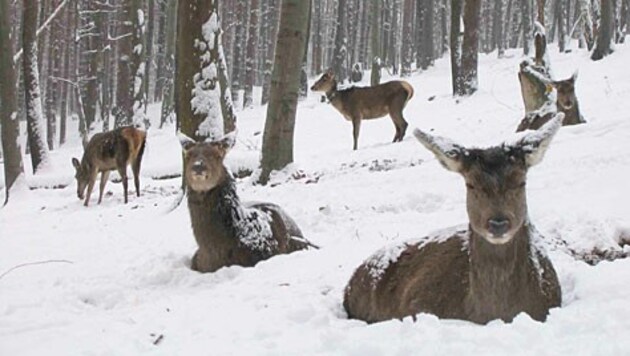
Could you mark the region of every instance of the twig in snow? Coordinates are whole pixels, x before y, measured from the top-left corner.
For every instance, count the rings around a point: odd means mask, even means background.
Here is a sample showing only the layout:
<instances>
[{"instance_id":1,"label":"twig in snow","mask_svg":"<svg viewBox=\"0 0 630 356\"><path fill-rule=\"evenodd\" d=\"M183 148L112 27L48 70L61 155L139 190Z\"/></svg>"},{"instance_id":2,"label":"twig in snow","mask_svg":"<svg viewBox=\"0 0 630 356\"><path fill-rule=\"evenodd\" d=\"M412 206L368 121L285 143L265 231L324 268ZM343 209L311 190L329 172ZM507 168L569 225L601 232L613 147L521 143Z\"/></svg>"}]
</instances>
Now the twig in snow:
<instances>
[{"instance_id":1,"label":"twig in snow","mask_svg":"<svg viewBox=\"0 0 630 356\"><path fill-rule=\"evenodd\" d=\"M27 266L37 265L51 263L66 263L73 264L73 262L72 261L64 260L44 260L46 261L41 261L25 263L20 264L13 267L6 271L0 275L0 279L1 279L12 271L19 268Z\"/></svg>"}]
</instances>

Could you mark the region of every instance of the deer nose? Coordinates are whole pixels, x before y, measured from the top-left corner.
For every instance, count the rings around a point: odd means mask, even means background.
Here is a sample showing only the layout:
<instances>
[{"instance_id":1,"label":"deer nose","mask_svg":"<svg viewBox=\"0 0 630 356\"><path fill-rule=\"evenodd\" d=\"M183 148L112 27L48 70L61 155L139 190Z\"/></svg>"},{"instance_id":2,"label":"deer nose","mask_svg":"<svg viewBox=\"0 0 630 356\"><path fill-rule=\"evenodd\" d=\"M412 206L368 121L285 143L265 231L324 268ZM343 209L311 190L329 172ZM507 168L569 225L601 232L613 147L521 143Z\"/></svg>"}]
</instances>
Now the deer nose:
<instances>
[{"instance_id":1,"label":"deer nose","mask_svg":"<svg viewBox=\"0 0 630 356\"><path fill-rule=\"evenodd\" d=\"M191 167L192 171L196 174L202 174L205 170L205 165L200 161L195 161Z\"/></svg>"},{"instance_id":2,"label":"deer nose","mask_svg":"<svg viewBox=\"0 0 630 356\"><path fill-rule=\"evenodd\" d=\"M488 222L488 229L494 236L499 237L506 233L509 229L510 228L510 224L509 220L503 217L494 217L496 218L489 219Z\"/></svg>"}]
</instances>

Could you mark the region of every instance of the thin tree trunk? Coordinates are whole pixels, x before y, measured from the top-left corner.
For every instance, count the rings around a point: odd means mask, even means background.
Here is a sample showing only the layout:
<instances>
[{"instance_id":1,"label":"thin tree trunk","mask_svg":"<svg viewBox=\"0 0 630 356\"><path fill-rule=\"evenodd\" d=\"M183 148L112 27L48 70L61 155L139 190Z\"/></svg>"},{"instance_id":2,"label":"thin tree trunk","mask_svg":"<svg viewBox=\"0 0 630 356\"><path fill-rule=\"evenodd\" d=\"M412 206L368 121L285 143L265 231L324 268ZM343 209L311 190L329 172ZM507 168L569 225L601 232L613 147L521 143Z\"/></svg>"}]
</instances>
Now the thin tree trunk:
<instances>
[{"instance_id":1,"label":"thin tree trunk","mask_svg":"<svg viewBox=\"0 0 630 356\"><path fill-rule=\"evenodd\" d=\"M463 95L463 84L461 74L462 44L461 22L462 6L462 0L452 0L451 4L451 23L450 46L452 83L453 93L456 96Z\"/></svg>"},{"instance_id":2,"label":"thin tree trunk","mask_svg":"<svg viewBox=\"0 0 630 356\"><path fill-rule=\"evenodd\" d=\"M253 106L253 89L255 78L256 52L258 37L259 37L257 32L258 28L259 8L259 0L250 0L249 23L249 28L246 48L247 52L245 60L245 69L243 105L243 108L249 108Z\"/></svg>"},{"instance_id":3,"label":"thin tree trunk","mask_svg":"<svg viewBox=\"0 0 630 356\"><path fill-rule=\"evenodd\" d=\"M37 173L43 166L47 164L49 152L44 140L44 122L39 82L37 44L36 38L38 10L35 2L28 2L24 4L23 21L23 69L25 85L25 96L27 123L28 139L30 150L33 173Z\"/></svg>"},{"instance_id":4,"label":"thin tree trunk","mask_svg":"<svg viewBox=\"0 0 630 356\"><path fill-rule=\"evenodd\" d=\"M308 16L310 8L310 1L294 0L283 0L280 21L277 43L276 47L284 50L276 51L273 71L270 102L268 107L264 132L261 163L261 173L258 181L264 184L268 182L270 174L273 170L281 169L293 161L293 140L301 64L306 41Z\"/></svg>"},{"instance_id":5,"label":"thin tree trunk","mask_svg":"<svg viewBox=\"0 0 630 356\"><path fill-rule=\"evenodd\" d=\"M466 0L465 3L463 20L465 29L462 47L461 73L463 86L462 91L463 95L471 95L478 90L478 54L479 32L479 15L481 0Z\"/></svg>"},{"instance_id":6,"label":"thin tree trunk","mask_svg":"<svg viewBox=\"0 0 630 356\"><path fill-rule=\"evenodd\" d=\"M531 50L532 34L532 19L531 0L521 0L522 19L523 41L523 52L525 56L529 55Z\"/></svg>"},{"instance_id":7,"label":"thin tree trunk","mask_svg":"<svg viewBox=\"0 0 630 356\"><path fill-rule=\"evenodd\" d=\"M338 7L336 28L335 37L335 43L332 68L337 81L341 83L345 81L348 73L346 60L347 54L347 32L346 34L347 27L346 4L346 0L338 0Z\"/></svg>"},{"instance_id":8,"label":"thin tree trunk","mask_svg":"<svg viewBox=\"0 0 630 356\"><path fill-rule=\"evenodd\" d=\"M19 124L17 112L16 79L16 73L13 61L13 44L10 19L11 0L0 0L0 78L0 103L0 126L2 142L2 148L4 159L5 195L4 205L8 202L11 189L19 176L24 174L23 164L20 146L18 142L19 132Z\"/></svg>"},{"instance_id":9,"label":"thin tree trunk","mask_svg":"<svg viewBox=\"0 0 630 356\"><path fill-rule=\"evenodd\" d=\"M168 0L167 13L167 19L165 39L166 39L165 50L164 78L163 81L164 89L162 95L162 103L160 125L161 128L171 118L174 111L174 83L175 59L176 35L177 26L176 23L178 10L177 1L175 0Z\"/></svg>"},{"instance_id":10,"label":"thin tree trunk","mask_svg":"<svg viewBox=\"0 0 630 356\"><path fill-rule=\"evenodd\" d=\"M611 45L612 41L613 23L613 7L612 0L601 0L601 19L596 42L596 46L590 58L595 61L599 60L612 53L612 49Z\"/></svg>"}]
</instances>

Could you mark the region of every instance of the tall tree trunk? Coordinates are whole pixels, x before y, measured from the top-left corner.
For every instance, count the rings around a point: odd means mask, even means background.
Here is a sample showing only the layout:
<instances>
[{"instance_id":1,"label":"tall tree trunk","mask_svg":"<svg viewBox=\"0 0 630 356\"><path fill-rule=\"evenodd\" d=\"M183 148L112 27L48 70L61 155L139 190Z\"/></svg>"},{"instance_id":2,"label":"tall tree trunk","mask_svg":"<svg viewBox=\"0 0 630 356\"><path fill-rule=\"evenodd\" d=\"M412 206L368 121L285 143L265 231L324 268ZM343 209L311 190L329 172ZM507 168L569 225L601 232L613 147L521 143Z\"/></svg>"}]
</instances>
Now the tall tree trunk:
<instances>
[{"instance_id":1,"label":"tall tree trunk","mask_svg":"<svg viewBox=\"0 0 630 356\"><path fill-rule=\"evenodd\" d=\"M601 0L601 19L596 42L596 46L590 58L595 61L599 60L613 52L611 47L613 27L613 7L612 0Z\"/></svg>"},{"instance_id":2,"label":"tall tree trunk","mask_svg":"<svg viewBox=\"0 0 630 356\"><path fill-rule=\"evenodd\" d=\"M237 115L236 115L230 91L230 83L228 73L228 68L223 49L223 32L221 32L218 42L219 48L218 71L218 76L220 88L221 102L221 111L223 118L223 123L224 133L228 133L234 131L236 128Z\"/></svg>"},{"instance_id":3,"label":"tall tree trunk","mask_svg":"<svg viewBox=\"0 0 630 356\"><path fill-rule=\"evenodd\" d=\"M23 69L25 85L25 98L28 138L30 149L33 172L36 173L47 163L49 154L44 138L45 133L39 82L37 44L36 34L38 21L38 10L36 2L28 2L24 3L23 20Z\"/></svg>"},{"instance_id":4,"label":"tall tree trunk","mask_svg":"<svg viewBox=\"0 0 630 356\"><path fill-rule=\"evenodd\" d=\"M207 138L220 138L223 134L223 123L221 119L220 96L220 90L217 70L219 62L220 50L219 44L220 30L218 15L218 1L192 0L186 2L180 2L177 13L177 30L175 82L175 108L178 126L182 133L198 141L202 141Z\"/></svg>"},{"instance_id":5,"label":"tall tree trunk","mask_svg":"<svg viewBox=\"0 0 630 356\"><path fill-rule=\"evenodd\" d=\"M424 10L422 13L422 21L417 25L423 27L422 33L421 44L417 49L420 54L419 58L420 60L420 67L425 71L433 62L434 56L434 15L434 0L423 0Z\"/></svg>"},{"instance_id":6,"label":"tall tree trunk","mask_svg":"<svg viewBox=\"0 0 630 356\"><path fill-rule=\"evenodd\" d=\"M149 103L151 100L150 90L151 84L151 74L155 57L154 48L154 32L156 17L154 0L147 0L147 16L145 16L146 27L145 42L146 51L144 53L145 69L143 80L144 90L145 91L144 96L145 103ZM147 105L144 106L144 113L146 117Z\"/></svg>"},{"instance_id":7,"label":"tall tree trunk","mask_svg":"<svg viewBox=\"0 0 630 356\"><path fill-rule=\"evenodd\" d=\"M278 27L278 2L275 0L267 0L262 3L268 8L266 12L268 17L267 19L268 35L265 40L268 41L265 47L266 49L264 56L264 62L263 85L262 90L261 105L264 105L268 103L269 99L271 83L271 76L273 67L273 63ZM320 60L321 62L321 55Z\"/></svg>"},{"instance_id":8,"label":"tall tree trunk","mask_svg":"<svg viewBox=\"0 0 630 356\"><path fill-rule=\"evenodd\" d=\"M134 79L135 73L133 70L132 60L134 40L133 25L137 16L134 12L134 1L129 0L122 3L121 7L120 20L118 23L117 33L118 55L116 90L116 108L114 109L115 123L116 128L131 124L134 113L133 107L134 103Z\"/></svg>"},{"instance_id":9,"label":"tall tree trunk","mask_svg":"<svg viewBox=\"0 0 630 356\"><path fill-rule=\"evenodd\" d=\"M479 15L481 0L466 0L465 3L463 20L465 29L462 47L461 73L463 86L462 91L463 95L471 95L478 90L478 54L479 32Z\"/></svg>"},{"instance_id":10,"label":"tall tree trunk","mask_svg":"<svg viewBox=\"0 0 630 356\"><path fill-rule=\"evenodd\" d=\"M503 23L503 0L495 0L494 8L493 27L493 39L494 45L498 51L498 57L501 58L504 56L504 42L503 38L504 34Z\"/></svg>"},{"instance_id":11,"label":"tall tree trunk","mask_svg":"<svg viewBox=\"0 0 630 356\"><path fill-rule=\"evenodd\" d=\"M335 38L335 43L332 68L338 82L341 83L345 81L348 75L347 62L347 32L346 34L347 27L346 4L346 0L338 0L338 7L336 27Z\"/></svg>"},{"instance_id":12,"label":"tall tree trunk","mask_svg":"<svg viewBox=\"0 0 630 356\"><path fill-rule=\"evenodd\" d=\"M564 1L560 0L555 0L555 17L554 22L558 29L558 42L559 50L562 54L566 48L566 38L564 24L564 13L565 15Z\"/></svg>"},{"instance_id":13,"label":"tall tree trunk","mask_svg":"<svg viewBox=\"0 0 630 356\"><path fill-rule=\"evenodd\" d=\"M243 20L243 16L246 12L247 7L246 0L236 0L236 10L235 12L237 16L235 24L235 29L234 48L232 56L232 77L231 86L232 102L236 104L240 103L239 97L244 78L243 63L245 55L243 47L246 41L246 25Z\"/></svg>"},{"instance_id":14,"label":"tall tree trunk","mask_svg":"<svg viewBox=\"0 0 630 356\"><path fill-rule=\"evenodd\" d=\"M147 79L145 73L146 60L145 55L147 46L146 43L146 18L144 10L144 0L131 0L132 7L129 20L132 22L132 39L131 66L130 70L133 77L131 96L132 94L133 105L132 109L133 113L132 121L134 125L139 126L150 127L150 121L146 114L147 99L146 95L147 91L144 84Z\"/></svg>"},{"instance_id":15,"label":"tall tree trunk","mask_svg":"<svg viewBox=\"0 0 630 356\"><path fill-rule=\"evenodd\" d=\"M532 36L532 17L531 0L521 0L522 20L523 51L524 55L528 56L531 50Z\"/></svg>"},{"instance_id":16,"label":"tall tree trunk","mask_svg":"<svg viewBox=\"0 0 630 356\"><path fill-rule=\"evenodd\" d=\"M18 142L19 130L19 124L17 112L16 79L16 73L13 61L13 42L10 18L11 0L0 0L0 78L0 103L0 125L2 144L2 148L4 159L5 195L4 205L8 202L11 189L19 176L24 174L24 171L20 146Z\"/></svg>"},{"instance_id":17,"label":"tall tree trunk","mask_svg":"<svg viewBox=\"0 0 630 356\"><path fill-rule=\"evenodd\" d=\"M401 76L405 77L410 76L413 59L413 42L414 38L413 23L413 0L404 0L403 22L402 54Z\"/></svg>"},{"instance_id":18,"label":"tall tree trunk","mask_svg":"<svg viewBox=\"0 0 630 356\"><path fill-rule=\"evenodd\" d=\"M161 128L171 118L174 111L174 83L175 59L176 36L177 28L177 24L176 23L178 11L177 0L168 0L165 39L166 40L164 54L165 60L164 77L163 81L164 89L162 95L162 102L160 126Z\"/></svg>"},{"instance_id":19,"label":"tall tree trunk","mask_svg":"<svg viewBox=\"0 0 630 356\"><path fill-rule=\"evenodd\" d=\"M270 102L268 107L264 132L262 149L260 182L264 184L269 180L270 173L274 170L281 169L293 161L293 141L301 65L306 41L308 16L310 9L310 1L294 0L283 0L282 5L277 43L276 47L284 50L276 51L273 71Z\"/></svg>"},{"instance_id":20,"label":"tall tree trunk","mask_svg":"<svg viewBox=\"0 0 630 356\"><path fill-rule=\"evenodd\" d=\"M464 95L462 78L461 73L462 47L462 40L463 34L461 30L462 0L451 0L451 24L450 45L451 67L452 81L453 93L455 96Z\"/></svg>"},{"instance_id":21,"label":"tall tree trunk","mask_svg":"<svg viewBox=\"0 0 630 356\"><path fill-rule=\"evenodd\" d=\"M258 20L260 8L258 0L250 0L249 23L249 28L246 48L247 52L245 60L245 76L243 104L243 108L249 108L253 106L253 89L256 73L255 69L256 61L256 54L258 35Z\"/></svg>"}]
</instances>

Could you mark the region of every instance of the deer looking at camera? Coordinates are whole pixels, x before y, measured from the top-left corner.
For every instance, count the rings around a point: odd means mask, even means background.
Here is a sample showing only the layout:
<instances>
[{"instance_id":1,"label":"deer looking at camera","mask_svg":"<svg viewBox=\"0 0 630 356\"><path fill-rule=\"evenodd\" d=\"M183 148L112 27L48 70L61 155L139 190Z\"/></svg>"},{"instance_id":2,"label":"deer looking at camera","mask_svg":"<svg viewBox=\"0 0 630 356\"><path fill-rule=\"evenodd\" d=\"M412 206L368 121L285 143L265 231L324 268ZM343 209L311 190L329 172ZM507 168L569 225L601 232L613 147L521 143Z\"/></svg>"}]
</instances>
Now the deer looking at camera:
<instances>
[{"instance_id":1,"label":"deer looking at camera","mask_svg":"<svg viewBox=\"0 0 630 356\"><path fill-rule=\"evenodd\" d=\"M311 91L324 92L330 102L347 120L352 122L353 130L354 150L358 149L358 137L362 120L381 118L389 114L395 126L396 131L393 142L399 142L404 138L408 124L405 120L402 112L408 102L412 97L414 93L413 87L405 81L393 81L369 87L353 87L341 90L337 90L337 82L333 73L329 70L311 87Z\"/></svg>"},{"instance_id":2,"label":"deer looking at camera","mask_svg":"<svg viewBox=\"0 0 630 356\"><path fill-rule=\"evenodd\" d=\"M263 202L253 203L241 203L237 193L234 179L223 163L228 150L234 145L235 137L232 133L219 140L197 143L183 134L179 135L184 154L184 178L186 183L188 205L193 231L198 247L192 259L191 269L201 272L214 272L222 267L231 265L252 266L261 261L278 254L285 254L315 246L306 240L295 222L277 205Z\"/></svg>"},{"instance_id":3,"label":"deer looking at camera","mask_svg":"<svg viewBox=\"0 0 630 356\"><path fill-rule=\"evenodd\" d=\"M424 313L430 313L442 318L461 319L483 324L498 318L510 323L518 313L525 312L538 321L545 321L550 308L561 306L561 290L556 273L541 244L541 237L528 219L525 186L527 169L541 161L553 137L561 125L563 114L561 113L538 131L529 132L514 144L506 144L486 149L466 149L444 138L432 136L420 130L413 131L416 138L433 153L445 168L461 174L466 182L467 194L468 227L377 252L355 271L345 290L344 306L349 317L374 322Z\"/></svg>"},{"instance_id":4,"label":"deer looking at camera","mask_svg":"<svg viewBox=\"0 0 630 356\"><path fill-rule=\"evenodd\" d=\"M139 183L139 174L146 141L146 132L130 126L118 128L112 131L95 134L85 147L81 162L76 158L72 158L72 163L76 171L75 177L77 181L77 197L82 200L87 186L84 204L87 208L98 173L101 172L101 177L98 204L102 201L104 189L109 177L110 171L117 170L121 177L124 191L124 202L128 203L127 166L131 164L134 177L134 183L137 196L140 196Z\"/></svg>"}]
</instances>

